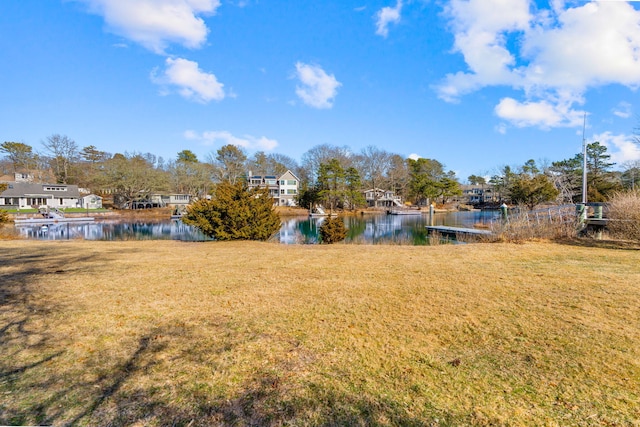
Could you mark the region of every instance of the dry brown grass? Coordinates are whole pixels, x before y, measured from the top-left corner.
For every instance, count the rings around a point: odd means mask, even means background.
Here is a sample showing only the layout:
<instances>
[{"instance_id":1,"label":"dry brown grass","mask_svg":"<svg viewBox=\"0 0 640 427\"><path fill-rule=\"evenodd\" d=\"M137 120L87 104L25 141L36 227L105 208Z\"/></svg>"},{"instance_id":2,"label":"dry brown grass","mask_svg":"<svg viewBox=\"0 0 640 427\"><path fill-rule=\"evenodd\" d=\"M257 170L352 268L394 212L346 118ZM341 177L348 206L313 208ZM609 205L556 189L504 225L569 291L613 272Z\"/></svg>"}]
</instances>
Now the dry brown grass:
<instances>
[{"instance_id":1,"label":"dry brown grass","mask_svg":"<svg viewBox=\"0 0 640 427\"><path fill-rule=\"evenodd\" d=\"M615 237L628 240L640 241L640 190L622 192L614 194L608 206L608 216L610 220L607 226L608 231Z\"/></svg>"},{"instance_id":2,"label":"dry brown grass","mask_svg":"<svg viewBox=\"0 0 640 427\"><path fill-rule=\"evenodd\" d=\"M187 243L168 241L107 242L72 241L68 242L2 241L0 245L0 397L0 424L157 425L640 425L640 251L543 243L469 245L415 246L287 246L265 243Z\"/></svg>"}]
</instances>

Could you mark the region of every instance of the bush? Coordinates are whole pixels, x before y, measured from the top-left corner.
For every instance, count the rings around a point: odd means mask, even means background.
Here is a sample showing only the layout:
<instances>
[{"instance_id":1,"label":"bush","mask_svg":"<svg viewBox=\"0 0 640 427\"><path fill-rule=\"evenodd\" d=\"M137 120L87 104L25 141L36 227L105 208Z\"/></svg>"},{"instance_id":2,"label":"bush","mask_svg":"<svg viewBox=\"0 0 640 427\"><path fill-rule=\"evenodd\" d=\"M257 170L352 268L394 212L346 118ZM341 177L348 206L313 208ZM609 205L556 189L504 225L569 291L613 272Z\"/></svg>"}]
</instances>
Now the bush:
<instances>
[{"instance_id":1,"label":"bush","mask_svg":"<svg viewBox=\"0 0 640 427\"><path fill-rule=\"evenodd\" d=\"M640 241L640 190L632 190L634 191L619 192L614 194L610 200L608 212L609 221L607 225L607 229L613 237L628 240Z\"/></svg>"},{"instance_id":2,"label":"bush","mask_svg":"<svg viewBox=\"0 0 640 427\"><path fill-rule=\"evenodd\" d=\"M347 234L347 230L345 226L344 221L341 217L328 217L321 226L319 230L320 235L321 243L327 244L331 244L339 242L345 239Z\"/></svg>"},{"instance_id":3,"label":"bush","mask_svg":"<svg viewBox=\"0 0 640 427\"><path fill-rule=\"evenodd\" d=\"M0 209L0 224L5 223L10 221L9 213L5 210Z\"/></svg>"},{"instance_id":4,"label":"bush","mask_svg":"<svg viewBox=\"0 0 640 427\"><path fill-rule=\"evenodd\" d=\"M492 223L491 228L494 234L490 237L485 238L485 240L518 243L528 241L552 239L550 240L572 238L576 237L579 229L574 213L562 211L562 215L548 215L541 211L537 216L534 212L528 211L527 206L520 206L509 214L507 223L501 220Z\"/></svg>"},{"instance_id":5,"label":"bush","mask_svg":"<svg viewBox=\"0 0 640 427\"><path fill-rule=\"evenodd\" d=\"M280 229L280 219L273 207L273 200L267 189L250 189L242 182L234 184L226 182L218 185L211 200L199 200L188 207L187 212L182 218L183 222L199 229L206 235L217 240L267 240Z\"/></svg>"}]
</instances>

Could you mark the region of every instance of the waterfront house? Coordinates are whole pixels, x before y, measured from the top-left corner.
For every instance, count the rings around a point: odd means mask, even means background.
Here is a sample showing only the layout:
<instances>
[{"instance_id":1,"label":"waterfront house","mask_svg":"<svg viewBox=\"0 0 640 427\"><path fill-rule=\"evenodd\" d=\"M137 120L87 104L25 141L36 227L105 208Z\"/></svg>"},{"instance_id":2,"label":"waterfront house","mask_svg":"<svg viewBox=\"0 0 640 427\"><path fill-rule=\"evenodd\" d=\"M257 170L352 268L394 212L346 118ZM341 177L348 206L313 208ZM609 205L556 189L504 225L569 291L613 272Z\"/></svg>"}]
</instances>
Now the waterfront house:
<instances>
[{"instance_id":1,"label":"waterfront house","mask_svg":"<svg viewBox=\"0 0 640 427\"><path fill-rule=\"evenodd\" d=\"M471 205L480 205L488 203L495 202L495 194L491 186L485 185L462 185L461 187L463 194L461 201L464 203Z\"/></svg>"},{"instance_id":2,"label":"waterfront house","mask_svg":"<svg viewBox=\"0 0 640 427\"><path fill-rule=\"evenodd\" d=\"M38 208L42 206L61 209L68 208L75 208L80 206L80 194L77 185L57 184L46 184L26 182L14 182L7 182L8 188L0 194L0 208L7 209L19 209Z\"/></svg>"},{"instance_id":3,"label":"waterfront house","mask_svg":"<svg viewBox=\"0 0 640 427\"><path fill-rule=\"evenodd\" d=\"M299 180L289 169L285 173L279 176L273 175L253 175L249 171L248 188L254 188L258 187L263 188L268 188L270 196L274 199L274 205L281 206L296 206L295 196L297 196L299 189Z\"/></svg>"},{"instance_id":4,"label":"waterfront house","mask_svg":"<svg viewBox=\"0 0 640 427\"><path fill-rule=\"evenodd\" d=\"M380 189L381 188L375 188L364 191L365 199L368 207L387 207L402 206L402 198L396 195L393 191Z\"/></svg>"},{"instance_id":5,"label":"waterfront house","mask_svg":"<svg viewBox=\"0 0 640 427\"><path fill-rule=\"evenodd\" d=\"M132 201L125 206L134 209L142 209L164 207L168 207L182 209L186 207L191 201L191 196L188 194L151 194Z\"/></svg>"}]
</instances>

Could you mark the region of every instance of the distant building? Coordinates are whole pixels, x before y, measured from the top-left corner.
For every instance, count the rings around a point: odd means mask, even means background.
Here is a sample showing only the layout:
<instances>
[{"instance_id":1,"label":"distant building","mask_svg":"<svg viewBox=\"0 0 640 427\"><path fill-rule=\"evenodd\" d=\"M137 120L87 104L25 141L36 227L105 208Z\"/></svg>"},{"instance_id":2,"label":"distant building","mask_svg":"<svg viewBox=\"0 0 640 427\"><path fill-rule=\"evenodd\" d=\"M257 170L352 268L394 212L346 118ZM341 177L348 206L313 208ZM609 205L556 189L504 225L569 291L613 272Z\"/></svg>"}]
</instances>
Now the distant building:
<instances>
[{"instance_id":1,"label":"distant building","mask_svg":"<svg viewBox=\"0 0 640 427\"><path fill-rule=\"evenodd\" d=\"M102 197L92 194L80 197L80 207L87 209L102 209Z\"/></svg>"},{"instance_id":2,"label":"distant building","mask_svg":"<svg viewBox=\"0 0 640 427\"><path fill-rule=\"evenodd\" d=\"M461 201L464 203L471 205L476 205L490 203L495 202L496 200L495 194L491 186L487 185L461 185L461 187L463 194Z\"/></svg>"},{"instance_id":3,"label":"distant building","mask_svg":"<svg viewBox=\"0 0 640 427\"><path fill-rule=\"evenodd\" d=\"M272 175L253 175L249 172L248 184L249 188L268 188L270 196L274 199L274 205L281 206L296 206L295 198L298 194L299 188L299 179L289 170L280 176Z\"/></svg>"},{"instance_id":4,"label":"distant building","mask_svg":"<svg viewBox=\"0 0 640 427\"><path fill-rule=\"evenodd\" d=\"M33 174L24 172L17 172L12 175L4 175L0 176L0 182L6 183L13 182L33 182L34 178Z\"/></svg>"},{"instance_id":5,"label":"distant building","mask_svg":"<svg viewBox=\"0 0 640 427\"><path fill-rule=\"evenodd\" d=\"M38 208L42 206L46 206L56 208L73 208L80 207L80 194L77 185L57 184L39 184L27 182L14 182L7 182L8 188L0 194L0 208L9 209L15 209Z\"/></svg>"},{"instance_id":6,"label":"distant building","mask_svg":"<svg viewBox=\"0 0 640 427\"><path fill-rule=\"evenodd\" d=\"M376 188L364 191L365 199L368 207L387 207L402 206L402 198L396 195L393 191Z\"/></svg>"},{"instance_id":7,"label":"distant building","mask_svg":"<svg viewBox=\"0 0 640 427\"><path fill-rule=\"evenodd\" d=\"M188 194L151 194L128 203L126 207L133 209L143 209L164 207L179 208L185 208L191 201L191 196Z\"/></svg>"}]
</instances>

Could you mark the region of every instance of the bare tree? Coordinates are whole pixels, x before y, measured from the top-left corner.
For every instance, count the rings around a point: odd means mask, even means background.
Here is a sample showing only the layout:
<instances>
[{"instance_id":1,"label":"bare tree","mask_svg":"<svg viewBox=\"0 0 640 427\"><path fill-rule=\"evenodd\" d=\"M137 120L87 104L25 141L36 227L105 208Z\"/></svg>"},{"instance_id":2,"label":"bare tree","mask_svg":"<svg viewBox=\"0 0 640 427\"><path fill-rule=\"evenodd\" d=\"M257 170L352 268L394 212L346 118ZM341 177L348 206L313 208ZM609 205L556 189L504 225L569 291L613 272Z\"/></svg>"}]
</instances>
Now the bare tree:
<instances>
[{"instance_id":1,"label":"bare tree","mask_svg":"<svg viewBox=\"0 0 640 427\"><path fill-rule=\"evenodd\" d=\"M367 185L374 189L380 187L387 176L392 164L392 158L393 154L373 146L366 146L361 152L359 157L360 161L359 168L360 174Z\"/></svg>"},{"instance_id":2,"label":"bare tree","mask_svg":"<svg viewBox=\"0 0 640 427\"><path fill-rule=\"evenodd\" d=\"M234 184L240 180L247 172L246 168L247 156L244 150L240 147L230 144L228 144L218 149L214 156L212 152L209 156L208 161L214 168L214 177L217 182L222 182L226 181Z\"/></svg>"},{"instance_id":3,"label":"bare tree","mask_svg":"<svg viewBox=\"0 0 640 427\"><path fill-rule=\"evenodd\" d=\"M42 143L46 153L51 158L51 166L53 169L57 182L65 184L69 182L71 166L78 160L78 147L75 141L64 135L55 134L50 136L44 141Z\"/></svg>"},{"instance_id":4,"label":"bare tree","mask_svg":"<svg viewBox=\"0 0 640 427\"><path fill-rule=\"evenodd\" d=\"M321 164L330 162L332 159L336 159L343 169L353 166L353 156L350 150L347 146L339 147L326 144L321 144L312 148L302 155L302 166L300 179L309 183L315 183L318 177L317 174Z\"/></svg>"}]
</instances>

